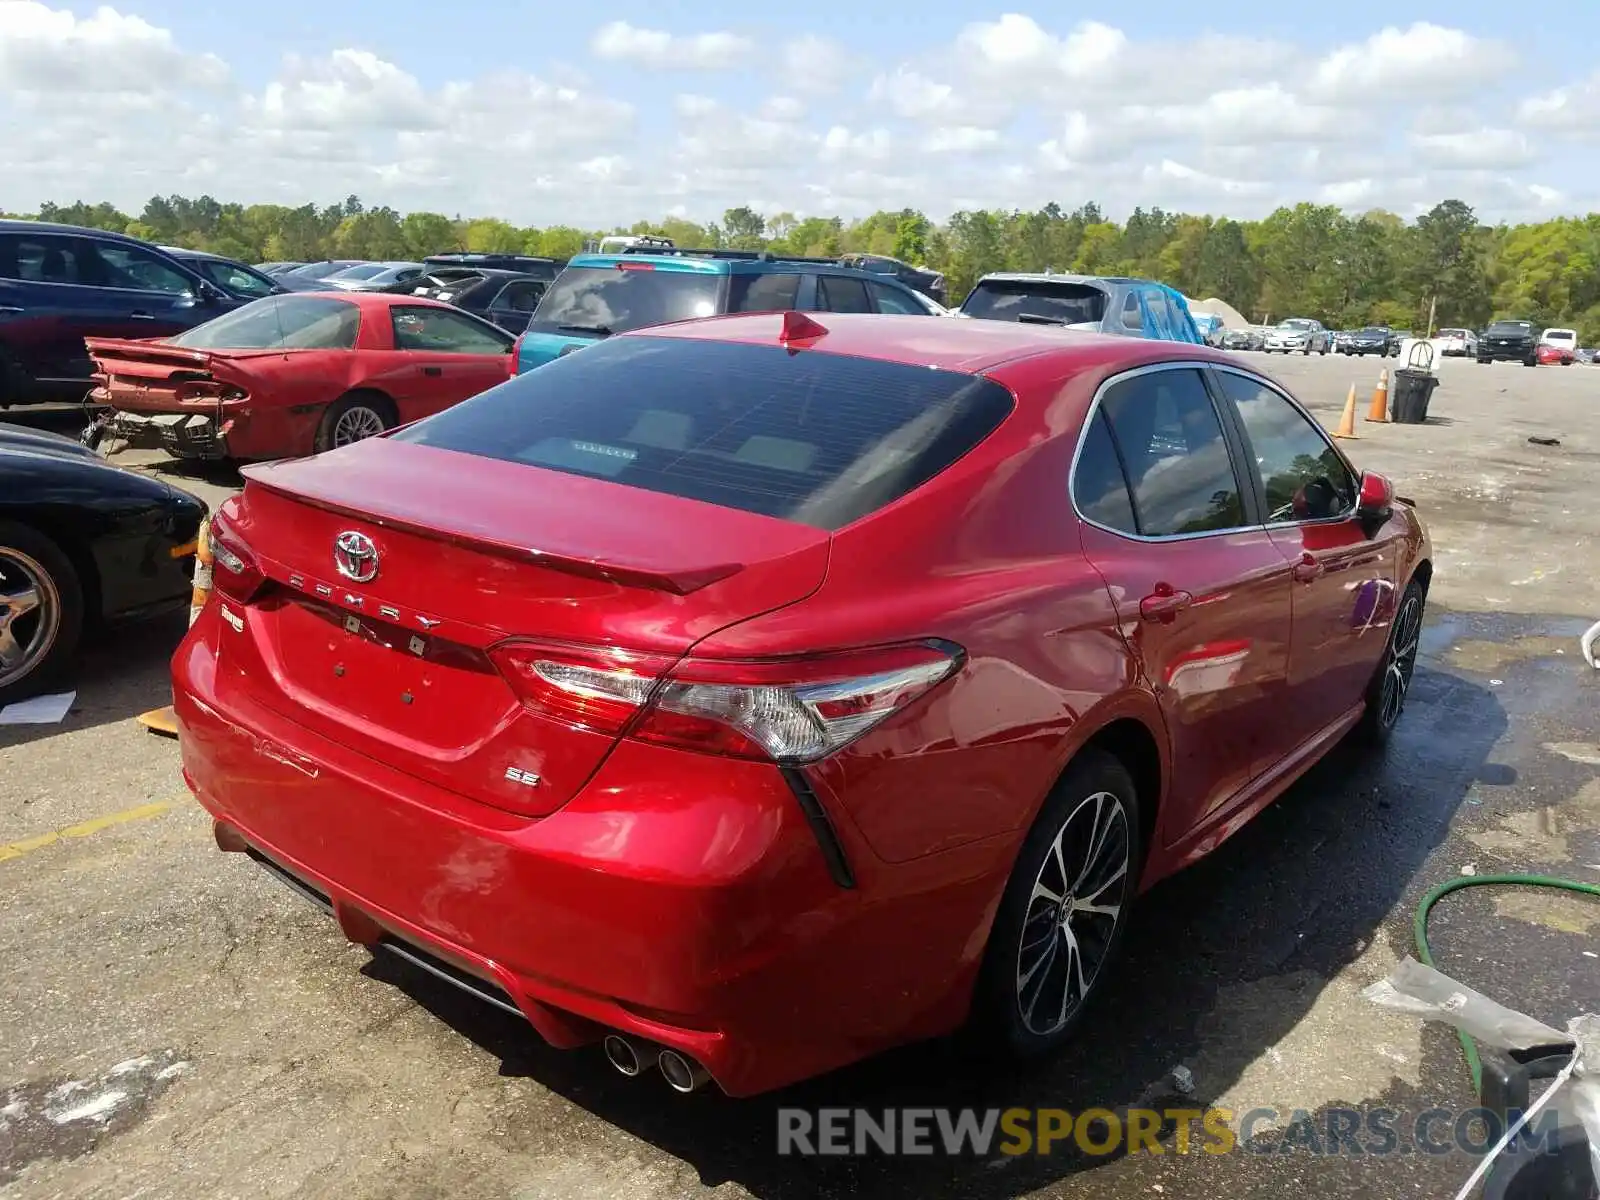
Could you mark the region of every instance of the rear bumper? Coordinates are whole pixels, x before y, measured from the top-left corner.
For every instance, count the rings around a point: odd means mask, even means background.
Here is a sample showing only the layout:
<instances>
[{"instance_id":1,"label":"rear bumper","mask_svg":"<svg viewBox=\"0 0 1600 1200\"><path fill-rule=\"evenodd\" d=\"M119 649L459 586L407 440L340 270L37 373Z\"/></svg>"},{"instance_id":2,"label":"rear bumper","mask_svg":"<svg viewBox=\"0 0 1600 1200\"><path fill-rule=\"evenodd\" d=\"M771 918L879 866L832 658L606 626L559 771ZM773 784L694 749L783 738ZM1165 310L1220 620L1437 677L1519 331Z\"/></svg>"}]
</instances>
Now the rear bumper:
<instances>
[{"instance_id":1,"label":"rear bumper","mask_svg":"<svg viewBox=\"0 0 1600 1200\"><path fill-rule=\"evenodd\" d=\"M121 410L112 410L99 419L102 438L122 442L130 448L163 450L177 458L215 460L230 457L227 433L213 415L191 412L140 414Z\"/></svg>"},{"instance_id":2,"label":"rear bumper","mask_svg":"<svg viewBox=\"0 0 1600 1200\"><path fill-rule=\"evenodd\" d=\"M259 704L245 679L218 662L219 600L211 600L173 660L174 697L186 781L213 818L222 848L252 851L325 898L347 936L368 946L394 941L481 982L555 1046L578 1046L616 1030L679 1050L703 1064L726 1093L746 1096L832 1069L898 1042L946 1033L964 1018L995 881L967 876L930 900L926 863L895 878L871 858L852 828L835 818L859 887L843 889L834 880L796 797L777 769L622 742L573 801L542 820L519 817L466 799L324 739ZM907 953L907 930L916 931L916 952Z\"/></svg>"}]
</instances>

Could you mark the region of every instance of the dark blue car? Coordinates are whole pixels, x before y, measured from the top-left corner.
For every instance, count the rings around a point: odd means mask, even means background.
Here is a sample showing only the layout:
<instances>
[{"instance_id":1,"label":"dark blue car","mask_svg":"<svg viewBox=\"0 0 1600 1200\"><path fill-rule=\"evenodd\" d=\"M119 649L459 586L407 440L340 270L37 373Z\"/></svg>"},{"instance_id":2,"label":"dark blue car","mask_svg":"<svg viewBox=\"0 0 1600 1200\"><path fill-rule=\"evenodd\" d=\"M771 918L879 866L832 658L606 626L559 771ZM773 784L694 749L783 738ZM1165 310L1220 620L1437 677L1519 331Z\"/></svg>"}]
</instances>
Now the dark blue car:
<instances>
[{"instance_id":1,"label":"dark blue car","mask_svg":"<svg viewBox=\"0 0 1600 1200\"><path fill-rule=\"evenodd\" d=\"M158 248L137 239L97 230L22 220L0 220L0 407L29 402L81 399L90 385L91 365L83 337L155 338L173 335L239 306L242 302Z\"/></svg>"}]
</instances>

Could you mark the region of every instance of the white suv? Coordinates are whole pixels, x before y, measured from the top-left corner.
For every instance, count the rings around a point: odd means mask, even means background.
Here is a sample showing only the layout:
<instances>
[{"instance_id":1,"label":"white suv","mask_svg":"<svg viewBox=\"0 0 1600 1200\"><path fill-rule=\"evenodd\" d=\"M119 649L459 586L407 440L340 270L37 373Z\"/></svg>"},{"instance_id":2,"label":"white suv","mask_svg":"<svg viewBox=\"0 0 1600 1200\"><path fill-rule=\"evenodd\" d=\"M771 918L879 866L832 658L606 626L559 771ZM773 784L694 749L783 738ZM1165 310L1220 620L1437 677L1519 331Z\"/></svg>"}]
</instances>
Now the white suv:
<instances>
[{"instance_id":1,"label":"white suv","mask_svg":"<svg viewBox=\"0 0 1600 1200\"><path fill-rule=\"evenodd\" d=\"M1438 330L1435 339L1440 354L1444 356L1455 356L1476 357L1478 346L1477 334L1471 330L1456 328L1448 328Z\"/></svg>"}]
</instances>

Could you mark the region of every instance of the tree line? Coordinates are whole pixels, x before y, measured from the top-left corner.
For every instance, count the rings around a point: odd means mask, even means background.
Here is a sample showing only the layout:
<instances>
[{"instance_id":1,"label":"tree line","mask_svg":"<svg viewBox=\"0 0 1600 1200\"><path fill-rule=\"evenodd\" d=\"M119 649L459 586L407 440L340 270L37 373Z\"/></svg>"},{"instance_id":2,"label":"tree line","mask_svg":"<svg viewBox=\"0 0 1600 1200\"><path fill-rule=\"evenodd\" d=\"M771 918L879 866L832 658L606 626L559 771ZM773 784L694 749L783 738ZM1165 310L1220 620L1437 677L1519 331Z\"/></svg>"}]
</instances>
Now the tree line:
<instances>
[{"instance_id":1,"label":"tree line","mask_svg":"<svg viewBox=\"0 0 1600 1200\"><path fill-rule=\"evenodd\" d=\"M410 260L447 251L512 252L568 258L603 233L663 233L681 246L747 249L830 257L853 252L885 254L944 272L957 302L984 272L1000 270L1132 275L1160 280L1197 299L1220 297L1254 322L1307 315L1338 329L1376 323L1421 330L1433 311L1435 327L1480 327L1499 316L1577 328L1584 343L1600 341L1600 214L1521 225L1485 225L1462 200L1445 200L1412 222L1380 209L1352 217L1335 207L1301 202L1254 222L1139 208L1119 224L1091 202L1069 211L1053 203L1035 211L960 211L940 225L918 210L880 211L860 220L758 213L747 207L730 208L719 222L701 224L677 218L640 222L628 229L584 230L568 226L520 227L502 220L366 207L355 195L329 206L247 205L173 195L152 198L136 216L105 203L42 204L37 218L123 232L158 243L203 249L249 262L343 258Z\"/></svg>"}]
</instances>

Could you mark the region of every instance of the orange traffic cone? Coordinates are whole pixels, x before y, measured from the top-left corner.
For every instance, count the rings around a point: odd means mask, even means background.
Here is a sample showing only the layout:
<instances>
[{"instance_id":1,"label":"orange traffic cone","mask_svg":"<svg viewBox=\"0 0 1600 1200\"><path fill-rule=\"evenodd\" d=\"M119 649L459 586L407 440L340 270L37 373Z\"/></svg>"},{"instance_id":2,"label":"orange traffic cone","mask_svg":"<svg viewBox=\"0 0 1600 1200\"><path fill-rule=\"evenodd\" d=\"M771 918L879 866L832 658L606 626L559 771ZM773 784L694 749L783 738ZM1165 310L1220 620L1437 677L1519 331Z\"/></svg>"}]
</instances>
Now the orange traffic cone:
<instances>
[{"instance_id":1,"label":"orange traffic cone","mask_svg":"<svg viewBox=\"0 0 1600 1200\"><path fill-rule=\"evenodd\" d=\"M1380 371L1380 376L1374 391L1366 420L1370 422L1388 423L1388 409L1389 377L1387 367Z\"/></svg>"},{"instance_id":2,"label":"orange traffic cone","mask_svg":"<svg viewBox=\"0 0 1600 1200\"><path fill-rule=\"evenodd\" d=\"M1350 388L1339 426L1334 435L1337 439L1358 439L1355 429L1356 395L1356 388L1353 383Z\"/></svg>"}]
</instances>

